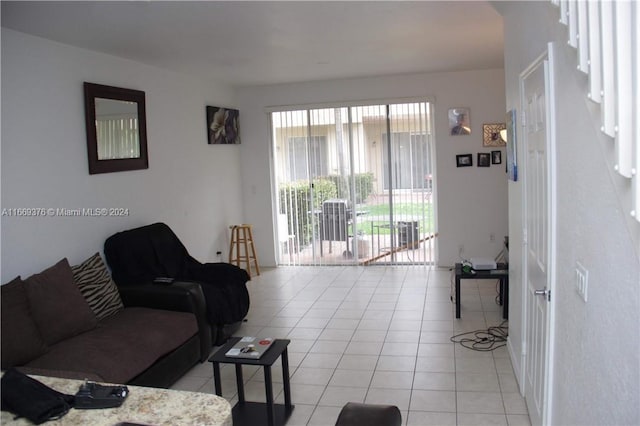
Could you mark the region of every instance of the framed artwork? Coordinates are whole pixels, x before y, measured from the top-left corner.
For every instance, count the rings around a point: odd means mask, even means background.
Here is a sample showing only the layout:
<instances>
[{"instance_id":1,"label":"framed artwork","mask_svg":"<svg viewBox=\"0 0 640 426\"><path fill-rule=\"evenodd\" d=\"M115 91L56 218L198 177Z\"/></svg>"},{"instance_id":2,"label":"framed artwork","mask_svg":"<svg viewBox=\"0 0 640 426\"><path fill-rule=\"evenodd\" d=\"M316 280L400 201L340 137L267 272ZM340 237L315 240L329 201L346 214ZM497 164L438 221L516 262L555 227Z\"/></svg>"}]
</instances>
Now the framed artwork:
<instances>
[{"instance_id":1,"label":"framed artwork","mask_svg":"<svg viewBox=\"0 0 640 426\"><path fill-rule=\"evenodd\" d=\"M448 113L449 127L450 131L450 135L454 136L467 135L471 135L470 114L469 108L463 107L453 108L449 109Z\"/></svg>"},{"instance_id":2,"label":"framed artwork","mask_svg":"<svg viewBox=\"0 0 640 426\"><path fill-rule=\"evenodd\" d=\"M491 154L487 153L478 153L477 156L477 160L478 162L477 167L490 167L491 161Z\"/></svg>"},{"instance_id":3,"label":"framed artwork","mask_svg":"<svg viewBox=\"0 0 640 426\"><path fill-rule=\"evenodd\" d=\"M492 123L490 124L483 124L483 146L487 147L491 147L506 146L506 141L502 138L501 134L501 130L506 129L506 123Z\"/></svg>"},{"instance_id":4,"label":"framed artwork","mask_svg":"<svg viewBox=\"0 0 640 426\"><path fill-rule=\"evenodd\" d=\"M516 116L516 110L512 109L506 113L506 132L506 140L507 144L506 153L506 164L508 179L514 181L518 181L517 157L516 148L517 136L516 127L517 123Z\"/></svg>"},{"instance_id":5,"label":"framed artwork","mask_svg":"<svg viewBox=\"0 0 640 426\"><path fill-rule=\"evenodd\" d=\"M472 154L465 154L461 155L456 155L456 163L457 167L471 167L473 164L472 158Z\"/></svg>"},{"instance_id":6,"label":"framed artwork","mask_svg":"<svg viewBox=\"0 0 640 426\"><path fill-rule=\"evenodd\" d=\"M491 163L494 164L501 164L502 162L501 155L501 151L491 151Z\"/></svg>"},{"instance_id":7,"label":"framed artwork","mask_svg":"<svg viewBox=\"0 0 640 426\"><path fill-rule=\"evenodd\" d=\"M207 106L206 111L207 124L208 144L240 144L239 127L239 111L235 109L231 109L219 107Z\"/></svg>"}]
</instances>

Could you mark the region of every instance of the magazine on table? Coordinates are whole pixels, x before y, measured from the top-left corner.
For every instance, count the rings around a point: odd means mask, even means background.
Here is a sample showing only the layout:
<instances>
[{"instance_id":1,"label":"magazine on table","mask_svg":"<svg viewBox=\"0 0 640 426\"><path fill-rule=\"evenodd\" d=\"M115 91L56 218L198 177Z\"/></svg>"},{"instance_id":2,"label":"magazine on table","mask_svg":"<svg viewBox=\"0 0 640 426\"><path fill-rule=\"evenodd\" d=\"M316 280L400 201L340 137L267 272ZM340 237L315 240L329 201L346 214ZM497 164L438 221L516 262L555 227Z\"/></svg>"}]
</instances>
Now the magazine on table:
<instances>
[{"instance_id":1,"label":"magazine on table","mask_svg":"<svg viewBox=\"0 0 640 426\"><path fill-rule=\"evenodd\" d=\"M270 337L262 338L247 336L240 339L233 347L226 352L225 356L236 358L259 359L271 346L275 339Z\"/></svg>"}]
</instances>

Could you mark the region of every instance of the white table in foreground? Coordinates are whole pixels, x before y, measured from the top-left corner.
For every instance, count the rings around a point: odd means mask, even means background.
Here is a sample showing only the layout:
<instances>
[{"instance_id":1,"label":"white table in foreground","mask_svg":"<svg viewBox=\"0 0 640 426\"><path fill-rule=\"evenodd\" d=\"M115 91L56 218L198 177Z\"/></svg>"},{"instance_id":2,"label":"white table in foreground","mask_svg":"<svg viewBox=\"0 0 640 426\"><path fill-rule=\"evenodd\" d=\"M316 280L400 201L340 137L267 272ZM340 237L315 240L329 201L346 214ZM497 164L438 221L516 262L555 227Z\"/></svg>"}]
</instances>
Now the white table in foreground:
<instances>
[{"instance_id":1,"label":"white table in foreground","mask_svg":"<svg viewBox=\"0 0 640 426\"><path fill-rule=\"evenodd\" d=\"M112 426L122 422L156 426L169 425L181 425L232 426L231 406L226 399L215 395L202 393L162 389L127 385L129 389L129 395L122 405L116 408L88 410L71 409L67 414L57 421L47 422L46 425L91 426ZM83 381L77 380L65 379L33 375L33 378L60 392L68 394L75 394ZM0 424L25 425L32 425L29 421L22 419L14 420L14 414L2 410L0 420Z\"/></svg>"}]
</instances>

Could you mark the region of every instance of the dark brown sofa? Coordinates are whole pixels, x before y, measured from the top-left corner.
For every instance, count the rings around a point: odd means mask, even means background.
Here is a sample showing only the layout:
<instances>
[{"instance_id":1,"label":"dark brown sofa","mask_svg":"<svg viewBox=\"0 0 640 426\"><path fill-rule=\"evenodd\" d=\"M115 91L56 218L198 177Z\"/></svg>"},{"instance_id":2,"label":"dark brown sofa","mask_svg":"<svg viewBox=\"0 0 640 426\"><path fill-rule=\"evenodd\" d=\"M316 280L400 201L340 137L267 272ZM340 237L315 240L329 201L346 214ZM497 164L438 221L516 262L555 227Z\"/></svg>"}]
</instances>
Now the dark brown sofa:
<instances>
[{"instance_id":1,"label":"dark brown sofa","mask_svg":"<svg viewBox=\"0 0 640 426\"><path fill-rule=\"evenodd\" d=\"M190 283L176 283L169 287L154 285L140 286L131 294L119 293L100 257L98 253L80 265L70 267L66 258L46 270L23 281L19 277L0 287L1 295L2 369L16 367L24 373L107 382L167 388L197 363L206 359L210 345L210 333L207 324L204 296L199 285Z\"/></svg>"}]
</instances>

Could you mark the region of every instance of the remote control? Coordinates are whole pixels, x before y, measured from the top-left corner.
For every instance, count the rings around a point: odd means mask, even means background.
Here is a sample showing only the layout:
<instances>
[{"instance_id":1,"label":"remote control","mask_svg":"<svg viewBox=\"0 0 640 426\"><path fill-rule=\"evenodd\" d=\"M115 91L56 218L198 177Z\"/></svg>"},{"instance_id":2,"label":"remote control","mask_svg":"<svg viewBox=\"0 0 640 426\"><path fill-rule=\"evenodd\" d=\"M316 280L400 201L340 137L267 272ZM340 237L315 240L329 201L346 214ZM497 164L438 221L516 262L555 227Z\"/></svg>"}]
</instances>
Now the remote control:
<instances>
[{"instance_id":1,"label":"remote control","mask_svg":"<svg viewBox=\"0 0 640 426\"><path fill-rule=\"evenodd\" d=\"M120 406L128 396L128 390L127 386L116 386L102 385L92 382L86 382L80 386L75 396L75 403L74 407L78 409L90 409L111 408Z\"/></svg>"}]
</instances>

